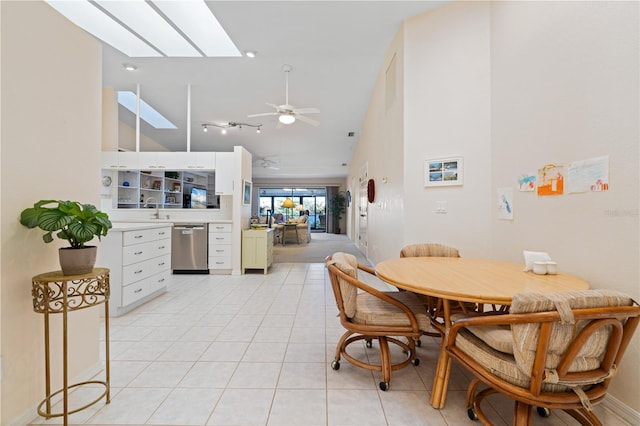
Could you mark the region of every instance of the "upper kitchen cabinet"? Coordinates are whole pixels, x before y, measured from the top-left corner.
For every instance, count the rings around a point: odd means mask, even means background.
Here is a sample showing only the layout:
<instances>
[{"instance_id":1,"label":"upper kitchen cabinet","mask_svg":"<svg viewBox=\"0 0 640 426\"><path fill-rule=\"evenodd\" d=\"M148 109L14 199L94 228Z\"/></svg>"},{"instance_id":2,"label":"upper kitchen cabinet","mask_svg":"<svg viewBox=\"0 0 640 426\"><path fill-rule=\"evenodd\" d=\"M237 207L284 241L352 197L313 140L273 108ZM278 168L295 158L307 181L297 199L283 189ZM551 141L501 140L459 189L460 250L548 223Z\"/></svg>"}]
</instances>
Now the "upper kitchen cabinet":
<instances>
[{"instance_id":1,"label":"upper kitchen cabinet","mask_svg":"<svg viewBox=\"0 0 640 426\"><path fill-rule=\"evenodd\" d=\"M186 166L185 169L191 169L212 170L216 169L216 152L190 152L186 153L179 153L184 154Z\"/></svg>"},{"instance_id":2,"label":"upper kitchen cabinet","mask_svg":"<svg viewBox=\"0 0 640 426\"><path fill-rule=\"evenodd\" d=\"M233 185L234 163L234 152L217 152L216 157L215 191L217 195L233 195Z\"/></svg>"},{"instance_id":3,"label":"upper kitchen cabinet","mask_svg":"<svg viewBox=\"0 0 640 426\"><path fill-rule=\"evenodd\" d=\"M117 169L132 170L139 169L138 156L138 152L122 152L108 151L102 153L101 162L103 169Z\"/></svg>"}]
</instances>

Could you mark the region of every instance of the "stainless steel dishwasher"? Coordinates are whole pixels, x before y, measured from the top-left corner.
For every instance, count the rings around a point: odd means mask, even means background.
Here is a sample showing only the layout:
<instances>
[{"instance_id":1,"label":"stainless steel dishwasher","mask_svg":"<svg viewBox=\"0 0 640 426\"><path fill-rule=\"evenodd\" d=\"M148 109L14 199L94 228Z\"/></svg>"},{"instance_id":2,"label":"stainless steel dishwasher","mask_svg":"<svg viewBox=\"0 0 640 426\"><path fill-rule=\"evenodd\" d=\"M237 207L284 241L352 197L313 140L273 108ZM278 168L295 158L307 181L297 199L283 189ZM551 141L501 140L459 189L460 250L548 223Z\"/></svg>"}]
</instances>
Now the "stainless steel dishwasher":
<instances>
[{"instance_id":1,"label":"stainless steel dishwasher","mask_svg":"<svg viewBox=\"0 0 640 426\"><path fill-rule=\"evenodd\" d=\"M174 273L208 273L208 231L206 223L193 223L189 224L174 224L172 232L172 269Z\"/></svg>"}]
</instances>

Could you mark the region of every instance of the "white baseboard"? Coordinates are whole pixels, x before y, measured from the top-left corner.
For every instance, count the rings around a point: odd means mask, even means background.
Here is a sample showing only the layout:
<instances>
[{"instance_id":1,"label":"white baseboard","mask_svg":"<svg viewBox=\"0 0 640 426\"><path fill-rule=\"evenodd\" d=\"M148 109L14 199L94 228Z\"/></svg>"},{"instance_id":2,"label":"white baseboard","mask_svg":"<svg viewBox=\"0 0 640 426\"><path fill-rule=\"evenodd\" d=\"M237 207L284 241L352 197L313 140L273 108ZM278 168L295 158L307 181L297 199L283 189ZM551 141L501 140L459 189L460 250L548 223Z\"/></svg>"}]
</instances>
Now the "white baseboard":
<instances>
[{"instance_id":1,"label":"white baseboard","mask_svg":"<svg viewBox=\"0 0 640 426\"><path fill-rule=\"evenodd\" d=\"M31 424L35 421L42 419L37 413L37 409L42 400L40 400L20 415L12 420L10 420L7 426L25 426ZM99 361L74 378L69 381L72 384L91 380L104 370L103 363ZM52 400L52 404L62 399L62 393ZM98 380L104 380L103 378Z\"/></svg>"},{"instance_id":2,"label":"white baseboard","mask_svg":"<svg viewBox=\"0 0 640 426\"><path fill-rule=\"evenodd\" d=\"M640 425L640 412L636 411L609 394L607 394L601 404L605 408L614 413L619 417L631 425Z\"/></svg>"}]
</instances>

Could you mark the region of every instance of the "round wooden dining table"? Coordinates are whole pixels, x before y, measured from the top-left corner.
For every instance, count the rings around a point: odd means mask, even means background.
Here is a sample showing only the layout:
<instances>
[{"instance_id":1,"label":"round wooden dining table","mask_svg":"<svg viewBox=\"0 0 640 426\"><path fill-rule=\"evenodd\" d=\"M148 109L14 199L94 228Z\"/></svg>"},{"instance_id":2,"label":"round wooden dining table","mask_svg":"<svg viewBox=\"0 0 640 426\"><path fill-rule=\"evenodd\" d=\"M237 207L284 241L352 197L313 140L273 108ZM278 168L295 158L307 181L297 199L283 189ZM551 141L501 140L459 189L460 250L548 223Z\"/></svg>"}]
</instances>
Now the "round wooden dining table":
<instances>
[{"instance_id":1,"label":"round wooden dining table","mask_svg":"<svg viewBox=\"0 0 640 426\"><path fill-rule=\"evenodd\" d=\"M526 292L549 293L589 289L589 284L580 278L564 273L549 275L538 275L531 272L525 272L522 264L492 260L465 258L439 257L407 257L384 260L375 266L376 275L384 281L398 288L429 296L437 297L442 300L445 336L451 327L450 301L506 306L510 305L514 294ZM442 338L431 397L431 405L435 408L444 408L451 365L451 361L445 349L446 338Z\"/></svg>"}]
</instances>

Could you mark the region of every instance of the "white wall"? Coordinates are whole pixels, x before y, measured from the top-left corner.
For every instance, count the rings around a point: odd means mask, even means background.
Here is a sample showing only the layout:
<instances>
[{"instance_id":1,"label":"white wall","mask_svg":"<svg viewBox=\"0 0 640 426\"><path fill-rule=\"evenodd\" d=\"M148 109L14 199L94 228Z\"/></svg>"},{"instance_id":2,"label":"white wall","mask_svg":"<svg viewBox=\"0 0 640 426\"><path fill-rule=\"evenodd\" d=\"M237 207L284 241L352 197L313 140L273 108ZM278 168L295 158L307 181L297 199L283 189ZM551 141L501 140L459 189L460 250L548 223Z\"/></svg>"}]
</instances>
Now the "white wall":
<instances>
[{"instance_id":1,"label":"white wall","mask_svg":"<svg viewBox=\"0 0 640 426\"><path fill-rule=\"evenodd\" d=\"M2 89L1 177L0 238L2 246L0 259L1 305L2 406L0 424L8 425L36 418L35 406L44 398L44 378L43 317L32 310L31 277L39 273L59 269L57 248L64 244L60 242L44 245L39 230L30 230L19 224L19 212L41 199L70 199L99 205L99 160L101 132L101 46L97 41L72 24L43 2L0 2L1 13ZM72 337L69 350L73 357L69 372L71 380L99 364L99 309L74 312L70 317L69 330ZM60 337L59 331L52 334L52 346L55 351L52 361L53 389L59 389L61 373Z\"/></svg>"},{"instance_id":2,"label":"white wall","mask_svg":"<svg viewBox=\"0 0 640 426\"><path fill-rule=\"evenodd\" d=\"M560 270L580 276L596 288L617 289L640 301L639 240L639 116L639 2L495 2L492 7L491 38L492 90L491 95L492 165L492 198L497 204L496 187L516 187L516 177L523 172L534 171L548 163L564 164L568 162L606 155L610 156L610 190L606 192L539 197L533 193L514 192L514 221L498 221L494 212L491 231L495 257L520 262L522 249L545 250L559 263ZM638 364L640 335L634 340L613 383L611 395L640 412L640 370Z\"/></svg>"},{"instance_id":3,"label":"white wall","mask_svg":"<svg viewBox=\"0 0 640 426\"><path fill-rule=\"evenodd\" d=\"M376 201L390 210L397 223L387 222L383 207L370 209L369 236L369 257L374 262L398 256L399 248L411 242L436 241L457 246L466 257L483 257L522 262L522 249L547 250L559 264L561 270L585 279L595 288L617 289L640 301L639 150L640 133L639 82L639 3L635 2L456 2L406 21L384 58L347 179L348 183L366 162L377 184ZM611 188L608 192L539 197L533 193L514 192L514 221L497 219L497 188L516 187L516 177L551 162L560 164L609 154ZM640 371L638 366L640 333L635 336L609 393L635 411L640 411ZM464 156L464 186L426 189L421 185L424 159L458 155ZM384 114L384 71L392 54L398 54L398 74L404 74L404 111ZM435 201L448 201L448 214L435 213ZM405 133L392 131L403 124ZM394 157L393 151L402 152L402 158ZM379 181L386 175L388 184Z\"/></svg>"},{"instance_id":4,"label":"white wall","mask_svg":"<svg viewBox=\"0 0 640 426\"><path fill-rule=\"evenodd\" d=\"M404 218L406 197L404 197L404 155L403 148L404 132L403 117L405 97L403 80L404 72L404 43L402 30L393 40L383 59L364 120L359 139L350 163L347 189L352 192L352 202L346 216L352 218L357 239L358 220L359 184L360 170L366 165L368 172L368 178L373 179L376 185L374 203L367 203L368 237L368 259L374 263L389 257L397 257L402 247L406 225ZM396 67L395 100L388 105L385 85L386 73L395 55ZM353 181L358 187L351 188Z\"/></svg>"},{"instance_id":5,"label":"white wall","mask_svg":"<svg viewBox=\"0 0 640 426\"><path fill-rule=\"evenodd\" d=\"M459 2L410 19L405 24L405 103L404 180L405 226L402 244L436 242L457 247L464 257L486 257L491 244L490 221L492 212L490 180L491 176L490 93L490 8L488 2ZM444 157L463 157L463 186L435 187L424 187L424 160ZM437 202L446 202L447 213L436 213Z\"/></svg>"}]
</instances>

